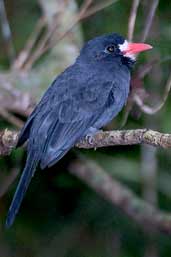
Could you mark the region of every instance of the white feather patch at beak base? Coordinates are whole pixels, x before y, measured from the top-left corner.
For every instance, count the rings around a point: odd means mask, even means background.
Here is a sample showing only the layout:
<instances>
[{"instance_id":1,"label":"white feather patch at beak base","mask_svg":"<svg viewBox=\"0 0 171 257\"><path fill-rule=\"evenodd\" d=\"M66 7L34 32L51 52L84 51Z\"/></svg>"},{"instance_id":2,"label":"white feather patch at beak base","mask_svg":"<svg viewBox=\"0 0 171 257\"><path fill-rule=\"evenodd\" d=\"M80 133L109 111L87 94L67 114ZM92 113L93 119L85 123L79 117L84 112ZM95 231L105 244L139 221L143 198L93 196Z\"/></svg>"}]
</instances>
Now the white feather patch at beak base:
<instances>
[{"instance_id":1,"label":"white feather patch at beak base","mask_svg":"<svg viewBox=\"0 0 171 257\"><path fill-rule=\"evenodd\" d=\"M121 52L122 52L124 56L129 58L133 60L136 60L136 55L135 54L127 53L126 52L128 48L129 43L128 42L126 39L123 44L119 44L119 48Z\"/></svg>"},{"instance_id":2,"label":"white feather patch at beak base","mask_svg":"<svg viewBox=\"0 0 171 257\"><path fill-rule=\"evenodd\" d=\"M140 43L130 43L126 40L125 39L124 43L119 45L119 48L121 52L122 52L125 57L128 57L134 60L136 59L136 54L140 53L140 52L152 49L152 46L148 44Z\"/></svg>"}]
</instances>

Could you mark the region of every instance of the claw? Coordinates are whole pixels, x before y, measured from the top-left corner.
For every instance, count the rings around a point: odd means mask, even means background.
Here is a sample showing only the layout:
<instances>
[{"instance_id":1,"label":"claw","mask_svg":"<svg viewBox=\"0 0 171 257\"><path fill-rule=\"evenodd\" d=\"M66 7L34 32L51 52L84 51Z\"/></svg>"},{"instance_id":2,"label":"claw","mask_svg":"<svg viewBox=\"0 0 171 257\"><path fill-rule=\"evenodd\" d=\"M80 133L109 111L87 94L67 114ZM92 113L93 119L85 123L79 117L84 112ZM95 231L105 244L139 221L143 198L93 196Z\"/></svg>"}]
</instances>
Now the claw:
<instances>
[{"instance_id":1,"label":"claw","mask_svg":"<svg viewBox=\"0 0 171 257\"><path fill-rule=\"evenodd\" d=\"M87 134L85 138L88 143L88 144L93 145L93 143L94 139L92 134L88 134L88 136Z\"/></svg>"},{"instance_id":2,"label":"claw","mask_svg":"<svg viewBox=\"0 0 171 257\"><path fill-rule=\"evenodd\" d=\"M104 131L102 130L98 130L93 128L92 130L91 128L91 132L86 135L85 138L88 143L88 144L93 145L94 143L94 136L99 133Z\"/></svg>"}]
</instances>

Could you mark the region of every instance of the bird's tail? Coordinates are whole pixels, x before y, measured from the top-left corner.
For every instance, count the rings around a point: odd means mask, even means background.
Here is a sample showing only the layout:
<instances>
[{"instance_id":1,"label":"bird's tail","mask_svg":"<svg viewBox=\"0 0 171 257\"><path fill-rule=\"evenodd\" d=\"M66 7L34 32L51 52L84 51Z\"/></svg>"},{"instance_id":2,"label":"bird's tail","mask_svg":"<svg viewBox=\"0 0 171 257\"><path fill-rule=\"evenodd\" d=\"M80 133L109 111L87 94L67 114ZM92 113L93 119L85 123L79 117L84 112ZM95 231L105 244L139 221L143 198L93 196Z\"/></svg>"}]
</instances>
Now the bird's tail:
<instances>
[{"instance_id":1,"label":"bird's tail","mask_svg":"<svg viewBox=\"0 0 171 257\"><path fill-rule=\"evenodd\" d=\"M26 164L21 177L18 185L14 196L8 212L6 222L6 227L8 228L13 224L16 214L17 214L24 196L31 181L31 179L35 172L37 164L38 164L38 159L34 153L29 153L27 159Z\"/></svg>"}]
</instances>

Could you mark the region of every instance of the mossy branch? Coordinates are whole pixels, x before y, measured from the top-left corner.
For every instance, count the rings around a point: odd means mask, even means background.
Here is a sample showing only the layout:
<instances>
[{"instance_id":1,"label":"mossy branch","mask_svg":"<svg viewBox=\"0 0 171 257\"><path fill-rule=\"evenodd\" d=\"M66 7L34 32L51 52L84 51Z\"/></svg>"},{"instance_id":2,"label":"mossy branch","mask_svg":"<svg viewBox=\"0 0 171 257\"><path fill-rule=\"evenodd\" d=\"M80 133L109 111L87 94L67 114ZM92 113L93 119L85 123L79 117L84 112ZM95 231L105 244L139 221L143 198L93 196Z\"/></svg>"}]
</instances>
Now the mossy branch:
<instances>
[{"instance_id":1,"label":"mossy branch","mask_svg":"<svg viewBox=\"0 0 171 257\"><path fill-rule=\"evenodd\" d=\"M167 148L171 148L171 134L162 133L157 131L154 131L150 129L137 129L133 130L119 130L100 132L95 135L89 140L89 138L85 139L76 144L76 147L88 149L93 148L97 148L110 146L123 145L149 144L150 145L157 147ZM17 142L18 136L18 132L6 129L0 132L0 155L9 155L12 149L15 148Z\"/></svg>"},{"instance_id":2,"label":"mossy branch","mask_svg":"<svg viewBox=\"0 0 171 257\"><path fill-rule=\"evenodd\" d=\"M150 204L144 201L139 198L130 190L114 179L96 164L90 161L83 160L84 162L77 161L72 164L69 168L70 172L85 182L97 192L110 202L115 205L119 207L125 213L134 220L144 227L147 226L151 227L163 232L171 234L171 214L163 212L159 210ZM157 147L170 148L171 146L171 134L160 133L160 132L147 129L138 129L134 130L120 130L112 131L100 132L91 138L91 143L89 139L85 139L80 142L76 144L76 147L83 148L94 148L121 145L149 144ZM7 130L0 131L0 155L9 155L14 147L15 148L18 138L18 132L13 131Z\"/></svg>"}]
</instances>

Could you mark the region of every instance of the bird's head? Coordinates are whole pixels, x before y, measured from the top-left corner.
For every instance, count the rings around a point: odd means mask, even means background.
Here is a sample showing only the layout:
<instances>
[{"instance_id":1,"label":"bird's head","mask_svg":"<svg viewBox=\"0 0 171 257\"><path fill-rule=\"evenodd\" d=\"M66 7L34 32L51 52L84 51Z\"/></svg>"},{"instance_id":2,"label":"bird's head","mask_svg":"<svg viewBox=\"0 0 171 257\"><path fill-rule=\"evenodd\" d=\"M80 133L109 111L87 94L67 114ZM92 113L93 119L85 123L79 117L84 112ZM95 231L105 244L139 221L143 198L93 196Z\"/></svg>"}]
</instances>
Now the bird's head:
<instances>
[{"instance_id":1,"label":"bird's head","mask_svg":"<svg viewBox=\"0 0 171 257\"><path fill-rule=\"evenodd\" d=\"M115 33L111 33L111 34L100 36L93 39L87 42L81 51L79 58L85 60L89 62L99 61L104 62L113 62L117 60L123 64L131 68L133 64L134 64L136 59L136 55L141 52L144 51L148 50L152 48L152 46L147 44L141 43L133 43L129 42L123 37Z\"/></svg>"}]
</instances>

